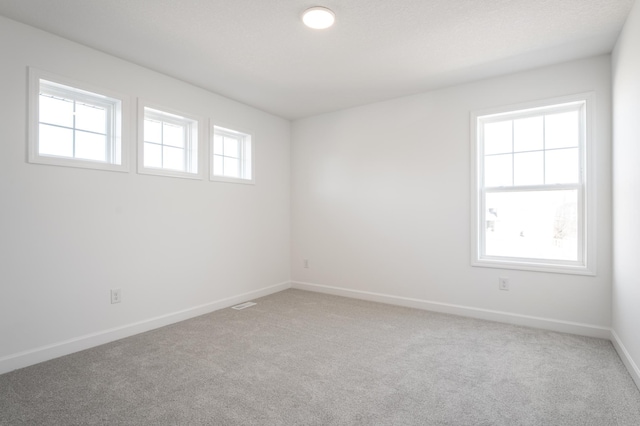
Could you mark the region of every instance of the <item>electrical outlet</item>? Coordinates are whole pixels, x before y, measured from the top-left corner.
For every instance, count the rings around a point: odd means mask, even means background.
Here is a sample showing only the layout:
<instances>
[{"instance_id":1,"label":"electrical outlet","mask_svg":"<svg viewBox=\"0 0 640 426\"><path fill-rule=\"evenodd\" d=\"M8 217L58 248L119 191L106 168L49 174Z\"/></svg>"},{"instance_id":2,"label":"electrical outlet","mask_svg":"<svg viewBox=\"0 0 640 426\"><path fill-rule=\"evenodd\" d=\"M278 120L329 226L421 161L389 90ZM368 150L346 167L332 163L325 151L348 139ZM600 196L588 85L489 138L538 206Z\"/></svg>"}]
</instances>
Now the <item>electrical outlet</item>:
<instances>
[{"instance_id":1,"label":"electrical outlet","mask_svg":"<svg viewBox=\"0 0 640 426\"><path fill-rule=\"evenodd\" d=\"M509 279L505 277L500 277L499 280L499 289L505 291L509 291Z\"/></svg>"},{"instance_id":2,"label":"electrical outlet","mask_svg":"<svg viewBox=\"0 0 640 426\"><path fill-rule=\"evenodd\" d=\"M121 289L111 289L111 304L121 303Z\"/></svg>"},{"instance_id":3,"label":"electrical outlet","mask_svg":"<svg viewBox=\"0 0 640 426\"><path fill-rule=\"evenodd\" d=\"M307 259L303 259L303 267L305 268L309 268L309 260Z\"/></svg>"}]
</instances>

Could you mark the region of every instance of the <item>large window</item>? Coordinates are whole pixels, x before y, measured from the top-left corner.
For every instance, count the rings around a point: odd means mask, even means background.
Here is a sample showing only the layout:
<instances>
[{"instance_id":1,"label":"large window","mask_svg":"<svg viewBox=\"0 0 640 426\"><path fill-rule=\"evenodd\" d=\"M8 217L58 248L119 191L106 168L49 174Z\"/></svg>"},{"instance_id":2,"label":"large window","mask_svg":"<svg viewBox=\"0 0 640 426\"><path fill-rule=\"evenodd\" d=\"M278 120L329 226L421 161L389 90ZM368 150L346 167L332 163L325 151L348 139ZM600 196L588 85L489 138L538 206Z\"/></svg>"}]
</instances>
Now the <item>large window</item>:
<instances>
[{"instance_id":1,"label":"large window","mask_svg":"<svg viewBox=\"0 0 640 426\"><path fill-rule=\"evenodd\" d=\"M474 131L473 144L475 155L473 217L473 265L589 274L594 273L592 246L590 195L591 175L588 161L590 109L593 103L590 95L556 100L525 106L472 114Z\"/></svg>"},{"instance_id":2,"label":"large window","mask_svg":"<svg viewBox=\"0 0 640 426\"><path fill-rule=\"evenodd\" d=\"M251 134L217 126L213 126L212 148L212 163L211 180L244 183L254 183L252 153L253 147Z\"/></svg>"},{"instance_id":3,"label":"large window","mask_svg":"<svg viewBox=\"0 0 640 426\"><path fill-rule=\"evenodd\" d=\"M139 172L151 174L193 178L202 178L199 169L199 151L198 134L199 120L195 118L153 107L147 106L141 104L140 109L141 122L140 127L139 154Z\"/></svg>"},{"instance_id":4,"label":"large window","mask_svg":"<svg viewBox=\"0 0 640 426\"><path fill-rule=\"evenodd\" d=\"M123 148L122 136L123 132L122 112L124 100L121 96L104 94L103 90L87 90L86 86L30 68L30 115L29 162L111 170L127 170L127 150Z\"/></svg>"}]
</instances>

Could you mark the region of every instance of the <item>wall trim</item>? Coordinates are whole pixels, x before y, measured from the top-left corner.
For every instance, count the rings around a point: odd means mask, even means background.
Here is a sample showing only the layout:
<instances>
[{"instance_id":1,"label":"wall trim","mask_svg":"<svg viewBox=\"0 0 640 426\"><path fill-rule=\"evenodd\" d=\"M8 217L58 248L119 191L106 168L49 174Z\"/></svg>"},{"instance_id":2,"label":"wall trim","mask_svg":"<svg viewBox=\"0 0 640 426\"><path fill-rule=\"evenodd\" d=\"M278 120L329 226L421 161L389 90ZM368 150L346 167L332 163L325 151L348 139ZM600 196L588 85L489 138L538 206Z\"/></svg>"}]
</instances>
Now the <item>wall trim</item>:
<instances>
[{"instance_id":1,"label":"wall trim","mask_svg":"<svg viewBox=\"0 0 640 426\"><path fill-rule=\"evenodd\" d=\"M304 282L291 281L291 288L341 296L425 310L474 318L553 331L606 339L609 340L611 336L611 329L607 327L553 319L471 307L432 301L350 289Z\"/></svg>"},{"instance_id":2,"label":"wall trim","mask_svg":"<svg viewBox=\"0 0 640 426\"><path fill-rule=\"evenodd\" d=\"M90 348L182 321L241 303L285 290L291 287L290 281L286 281L278 284L189 308L125 325L77 337L60 342L13 354L0 358L0 375L5 373Z\"/></svg>"},{"instance_id":3,"label":"wall trim","mask_svg":"<svg viewBox=\"0 0 640 426\"><path fill-rule=\"evenodd\" d=\"M10 355L0 358L0 375L22 368L128 337L219 310L254 299L266 296L291 288L352 298L474 318L599 338L609 339L612 343L635 383L640 389L640 369L631 357L615 330L604 327L593 325L470 307L466 306L350 289L304 282L288 281L281 283L160 316L90 334Z\"/></svg>"},{"instance_id":4,"label":"wall trim","mask_svg":"<svg viewBox=\"0 0 640 426\"><path fill-rule=\"evenodd\" d=\"M623 362L629 372L637 387L640 389L640 369L631 356L624 345L616 332L613 328L611 331L611 341L619 356Z\"/></svg>"}]
</instances>

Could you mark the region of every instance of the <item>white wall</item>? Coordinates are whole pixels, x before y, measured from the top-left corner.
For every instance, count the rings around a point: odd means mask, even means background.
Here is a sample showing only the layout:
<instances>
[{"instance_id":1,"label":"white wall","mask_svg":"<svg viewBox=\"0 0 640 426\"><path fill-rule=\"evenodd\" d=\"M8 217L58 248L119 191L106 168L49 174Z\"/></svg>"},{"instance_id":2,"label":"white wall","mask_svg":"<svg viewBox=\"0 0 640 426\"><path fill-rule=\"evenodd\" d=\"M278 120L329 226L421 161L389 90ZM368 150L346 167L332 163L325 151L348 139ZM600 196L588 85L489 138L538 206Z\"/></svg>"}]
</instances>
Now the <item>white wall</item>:
<instances>
[{"instance_id":1,"label":"white wall","mask_svg":"<svg viewBox=\"0 0 640 426\"><path fill-rule=\"evenodd\" d=\"M281 283L288 287L290 250L290 122L119 59L0 17L0 204L0 372L202 312L242 299L284 287L266 288ZM30 164L26 162L27 65L104 88L137 97L189 113L216 119L225 124L253 130L256 150L256 185L246 185L142 175L135 172L135 139L131 147L131 172L123 173ZM118 305L110 305L110 288L121 288L123 301ZM210 305L145 325L139 323L206 304Z\"/></svg>"},{"instance_id":2,"label":"white wall","mask_svg":"<svg viewBox=\"0 0 640 426\"><path fill-rule=\"evenodd\" d=\"M640 214L640 4L637 1L628 18L612 56L613 74L613 239L613 321L614 341L638 385L640 386Z\"/></svg>"},{"instance_id":3,"label":"white wall","mask_svg":"<svg viewBox=\"0 0 640 426\"><path fill-rule=\"evenodd\" d=\"M608 336L611 317L611 249L610 56L601 56L360 107L295 121L292 126L292 279L298 287L434 309L593 335ZM578 93L596 91L597 250L597 277L470 267L470 111ZM498 290L498 277L510 277L511 291ZM303 258L309 259L309 269L303 268ZM486 310L514 314L504 315ZM538 317L549 321L522 317Z\"/></svg>"},{"instance_id":4,"label":"white wall","mask_svg":"<svg viewBox=\"0 0 640 426\"><path fill-rule=\"evenodd\" d=\"M290 273L299 287L394 302L599 336L611 325L611 246L610 57L601 56L295 121L290 145L290 125L287 121L116 58L0 17L0 117L0 372L176 320L287 286ZM588 91L596 91L598 242L597 277L592 277L470 267L469 111ZM120 173L28 164L26 160L27 65L185 111L255 131L257 185L250 186L141 175L135 173L135 143L131 147L131 172ZM614 56L616 115L616 285L614 291L614 327L635 361L640 360L640 343L632 326L640 321L632 306L639 302L637 254L638 227L635 218L639 174L632 160L638 157L638 95L638 8L637 4ZM123 303L109 305L110 288L122 288ZM510 277L511 291L498 291L498 276ZM302 258L309 258L309 269L302 268Z\"/></svg>"}]
</instances>

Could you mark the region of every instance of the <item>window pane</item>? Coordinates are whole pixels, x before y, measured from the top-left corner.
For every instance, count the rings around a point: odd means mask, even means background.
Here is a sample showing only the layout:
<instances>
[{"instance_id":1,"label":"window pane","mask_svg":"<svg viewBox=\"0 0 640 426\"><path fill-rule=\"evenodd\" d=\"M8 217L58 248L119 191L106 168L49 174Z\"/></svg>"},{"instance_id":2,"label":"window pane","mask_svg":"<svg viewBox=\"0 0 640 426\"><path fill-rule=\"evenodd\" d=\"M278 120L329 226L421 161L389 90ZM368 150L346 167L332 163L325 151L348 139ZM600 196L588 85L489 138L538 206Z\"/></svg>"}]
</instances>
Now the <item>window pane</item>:
<instances>
[{"instance_id":1,"label":"window pane","mask_svg":"<svg viewBox=\"0 0 640 426\"><path fill-rule=\"evenodd\" d=\"M251 135L227 129L214 126L213 147L213 166L212 175L232 178L252 180L251 165Z\"/></svg>"},{"instance_id":2,"label":"window pane","mask_svg":"<svg viewBox=\"0 0 640 426\"><path fill-rule=\"evenodd\" d=\"M563 190L561 191L542 191L495 193L486 193L485 255L492 256L578 261L578 239L577 190Z\"/></svg>"},{"instance_id":3,"label":"window pane","mask_svg":"<svg viewBox=\"0 0 640 426\"><path fill-rule=\"evenodd\" d=\"M73 127L73 102L67 100L57 99L44 95L39 95L39 121L43 123L48 123L68 127Z\"/></svg>"},{"instance_id":4,"label":"window pane","mask_svg":"<svg viewBox=\"0 0 640 426\"><path fill-rule=\"evenodd\" d=\"M243 178L250 180L252 179L252 173L251 166L252 162L251 153L251 141L250 137L245 137L245 144L243 153L245 161L243 171Z\"/></svg>"},{"instance_id":5,"label":"window pane","mask_svg":"<svg viewBox=\"0 0 640 426\"><path fill-rule=\"evenodd\" d=\"M38 76L39 72L32 70L34 74L30 76L29 100L35 100L37 111L33 114L29 113L29 126L38 126L36 134L29 136L29 162L100 169L123 170L122 166L128 156L128 140L122 133L122 123L128 121L128 117L122 117L122 100L60 83ZM37 92L32 91L37 87Z\"/></svg>"},{"instance_id":6,"label":"window pane","mask_svg":"<svg viewBox=\"0 0 640 426\"><path fill-rule=\"evenodd\" d=\"M154 120L144 119L144 140L148 142L153 142L158 144L162 143L162 123L158 121Z\"/></svg>"},{"instance_id":7,"label":"window pane","mask_svg":"<svg viewBox=\"0 0 640 426\"><path fill-rule=\"evenodd\" d=\"M512 142L512 121L503 121L505 122L488 123L484 125L484 155L505 153L512 152L513 147Z\"/></svg>"},{"instance_id":8,"label":"window pane","mask_svg":"<svg viewBox=\"0 0 640 426\"><path fill-rule=\"evenodd\" d=\"M505 155L497 155L485 157L485 165L484 169L485 173L485 186L489 187L508 186L512 185L512 154L507 154Z\"/></svg>"},{"instance_id":9,"label":"window pane","mask_svg":"<svg viewBox=\"0 0 640 426\"><path fill-rule=\"evenodd\" d=\"M214 154L219 155L223 155L223 144L224 140L223 136L215 134L214 139Z\"/></svg>"},{"instance_id":10,"label":"window pane","mask_svg":"<svg viewBox=\"0 0 640 426\"><path fill-rule=\"evenodd\" d=\"M185 171L185 164L184 151L183 149L165 146L163 148L163 168L168 169L174 170Z\"/></svg>"},{"instance_id":11,"label":"window pane","mask_svg":"<svg viewBox=\"0 0 640 426\"><path fill-rule=\"evenodd\" d=\"M214 155L213 160L213 170L215 175L223 176L224 175L223 164L223 157L218 155Z\"/></svg>"},{"instance_id":12,"label":"window pane","mask_svg":"<svg viewBox=\"0 0 640 426\"><path fill-rule=\"evenodd\" d=\"M239 143L238 139L226 136L224 138L224 155L228 157L232 157L239 158Z\"/></svg>"},{"instance_id":13,"label":"window pane","mask_svg":"<svg viewBox=\"0 0 640 426\"><path fill-rule=\"evenodd\" d=\"M67 157L73 158L73 130L44 124L39 124L39 146L38 151L40 155L49 155Z\"/></svg>"},{"instance_id":14,"label":"window pane","mask_svg":"<svg viewBox=\"0 0 640 426\"><path fill-rule=\"evenodd\" d=\"M231 177L240 177L239 170L239 163L238 159L231 158L227 157L224 157L224 176Z\"/></svg>"},{"instance_id":15,"label":"window pane","mask_svg":"<svg viewBox=\"0 0 640 426\"><path fill-rule=\"evenodd\" d=\"M544 173L543 156L543 151L534 152L514 154L514 185L539 185L543 184Z\"/></svg>"},{"instance_id":16,"label":"window pane","mask_svg":"<svg viewBox=\"0 0 640 426\"><path fill-rule=\"evenodd\" d=\"M143 155L144 163L144 167L162 168L162 146L160 145L144 142L144 151Z\"/></svg>"},{"instance_id":17,"label":"window pane","mask_svg":"<svg viewBox=\"0 0 640 426\"><path fill-rule=\"evenodd\" d=\"M76 131L76 150L75 154L76 158L86 159L100 161L106 161L106 136L93 133L89 133L81 131Z\"/></svg>"},{"instance_id":18,"label":"window pane","mask_svg":"<svg viewBox=\"0 0 640 426\"><path fill-rule=\"evenodd\" d=\"M244 162L242 172L242 178L250 180L252 179L251 163L248 160Z\"/></svg>"},{"instance_id":19,"label":"window pane","mask_svg":"<svg viewBox=\"0 0 640 426\"><path fill-rule=\"evenodd\" d=\"M579 139L579 115L578 111L571 111L571 112L549 115L545 116L545 149L549 149L569 147L577 147Z\"/></svg>"},{"instance_id":20,"label":"window pane","mask_svg":"<svg viewBox=\"0 0 640 426\"><path fill-rule=\"evenodd\" d=\"M188 166L188 171L191 173L197 174L198 172L198 153L197 149L193 149L193 150L188 151L189 154L188 158L190 162ZM187 152L187 151L185 151L185 156Z\"/></svg>"},{"instance_id":21,"label":"window pane","mask_svg":"<svg viewBox=\"0 0 640 426\"><path fill-rule=\"evenodd\" d=\"M571 148L567 149L563 149L546 151L545 175L545 183L550 184L577 183L579 182L579 152L578 148Z\"/></svg>"},{"instance_id":22,"label":"window pane","mask_svg":"<svg viewBox=\"0 0 640 426\"><path fill-rule=\"evenodd\" d=\"M180 148L184 148L184 144L185 142L184 138L185 134L185 127L164 122L163 125L163 144L173 146Z\"/></svg>"},{"instance_id":23,"label":"window pane","mask_svg":"<svg viewBox=\"0 0 640 426\"><path fill-rule=\"evenodd\" d=\"M76 129L86 130L98 133L106 133L106 109L76 103Z\"/></svg>"},{"instance_id":24,"label":"window pane","mask_svg":"<svg viewBox=\"0 0 640 426\"><path fill-rule=\"evenodd\" d=\"M543 116L514 120L514 152L541 150L543 149Z\"/></svg>"}]
</instances>

